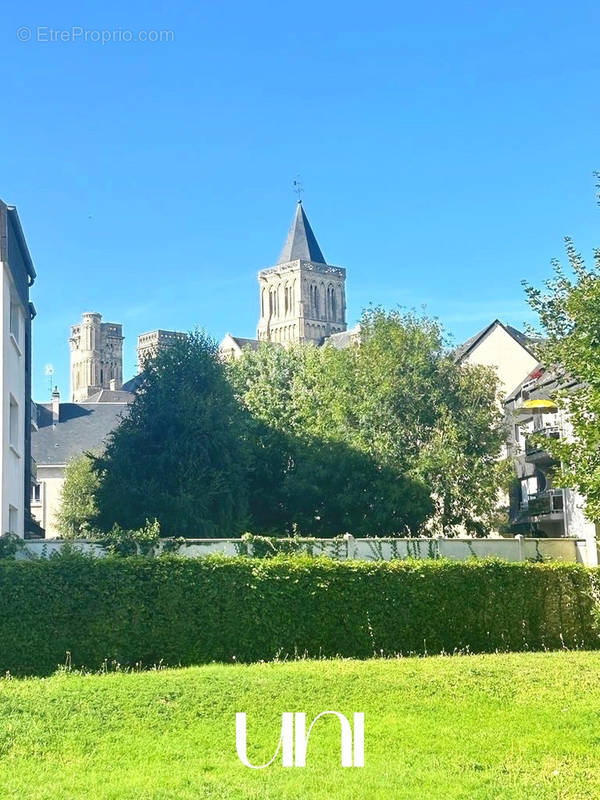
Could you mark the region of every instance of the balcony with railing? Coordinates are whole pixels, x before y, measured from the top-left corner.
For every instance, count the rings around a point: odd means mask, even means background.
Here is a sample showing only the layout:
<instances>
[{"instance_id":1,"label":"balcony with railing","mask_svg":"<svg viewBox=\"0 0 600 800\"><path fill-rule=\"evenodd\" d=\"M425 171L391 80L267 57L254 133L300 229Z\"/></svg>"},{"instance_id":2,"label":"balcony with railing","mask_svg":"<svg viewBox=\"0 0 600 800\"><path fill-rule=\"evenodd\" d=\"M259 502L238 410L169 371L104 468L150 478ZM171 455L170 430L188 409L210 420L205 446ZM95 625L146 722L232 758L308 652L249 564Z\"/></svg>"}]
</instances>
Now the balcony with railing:
<instances>
[{"instance_id":1,"label":"balcony with railing","mask_svg":"<svg viewBox=\"0 0 600 800\"><path fill-rule=\"evenodd\" d=\"M540 441L533 441L528 436L525 441L525 460L528 462L541 465L550 465L556 460L547 450ZM539 439L546 440L560 440L560 431L558 425L547 425L533 430L532 434Z\"/></svg>"},{"instance_id":2,"label":"balcony with railing","mask_svg":"<svg viewBox=\"0 0 600 800\"><path fill-rule=\"evenodd\" d=\"M529 498L521 503L521 512L527 515L534 520L541 517L552 519L561 519L564 512L563 489L549 489L529 496Z\"/></svg>"}]
</instances>

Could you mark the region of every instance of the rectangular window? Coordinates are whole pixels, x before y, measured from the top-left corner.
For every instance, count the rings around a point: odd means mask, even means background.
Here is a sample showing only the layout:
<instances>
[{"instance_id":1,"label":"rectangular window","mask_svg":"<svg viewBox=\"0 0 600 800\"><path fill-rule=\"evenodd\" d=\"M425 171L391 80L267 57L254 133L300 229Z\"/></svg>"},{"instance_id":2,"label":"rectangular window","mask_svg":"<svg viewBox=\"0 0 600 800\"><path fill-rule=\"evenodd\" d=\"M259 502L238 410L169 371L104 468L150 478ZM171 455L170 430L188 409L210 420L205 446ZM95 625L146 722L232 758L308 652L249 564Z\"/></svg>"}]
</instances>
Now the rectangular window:
<instances>
[{"instance_id":1,"label":"rectangular window","mask_svg":"<svg viewBox=\"0 0 600 800\"><path fill-rule=\"evenodd\" d=\"M520 425L515 423L514 428L514 439L517 449L521 449L521 432Z\"/></svg>"},{"instance_id":2,"label":"rectangular window","mask_svg":"<svg viewBox=\"0 0 600 800\"><path fill-rule=\"evenodd\" d=\"M14 338L18 345L20 343L20 329L21 311L19 306L16 302L11 302L10 311L10 332Z\"/></svg>"},{"instance_id":3,"label":"rectangular window","mask_svg":"<svg viewBox=\"0 0 600 800\"><path fill-rule=\"evenodd\" d=\"M529 496L527 482L526 480L520 482L520 499L523 506L527 506Z\"/></svg>"},{"instance_id":4,"label":"rectangular window","mask_svg":"<svg viewBox=\"0 0 600 800\"><path fill-rule=\"evenodd\" d=\"M17 529L18 525L18 513L17 509L13 506L9 506L9 533L18 533Z\"/></svg>"},{"instance_id":5,"label":"rectangular window","mask_svg":"<svg viewBox=\"0 0 600 800\"><path fill-rule=\"evenodd\" d=\"M9 444L18 451L20 451L19 442L19 411L18 404L14 397L10 394L9 419Z\"/></svg>"},{"instance_id":6,"label":"rectangular window","mask_svg":"<svg viewBox=\"0 0 600 800\"><path fill-rule=\"evenodd\" d=\"M32 484L31 502L37 504L41 503L41 484Z\"/></svg>"}]
</instances>

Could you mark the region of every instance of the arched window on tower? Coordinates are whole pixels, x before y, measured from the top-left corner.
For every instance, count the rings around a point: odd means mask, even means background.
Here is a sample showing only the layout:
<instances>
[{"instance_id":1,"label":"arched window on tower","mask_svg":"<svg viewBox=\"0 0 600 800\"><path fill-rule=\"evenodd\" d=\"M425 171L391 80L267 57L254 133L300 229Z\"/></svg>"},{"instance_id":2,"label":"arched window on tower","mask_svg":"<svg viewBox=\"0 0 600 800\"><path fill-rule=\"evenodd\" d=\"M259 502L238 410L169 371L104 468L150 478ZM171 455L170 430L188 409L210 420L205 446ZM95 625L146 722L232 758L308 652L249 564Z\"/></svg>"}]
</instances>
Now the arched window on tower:
<instances>
[{"instance_id":1,"label":"arched window on tower","mask_svg":"<svg viewBox=\"0 0 600 800\"><path fill-rule=\"evenodd\" d=\"M319 295L317 286L314 286L314 309L315 317L319 317Z\"/></svg>"}]
</instances>

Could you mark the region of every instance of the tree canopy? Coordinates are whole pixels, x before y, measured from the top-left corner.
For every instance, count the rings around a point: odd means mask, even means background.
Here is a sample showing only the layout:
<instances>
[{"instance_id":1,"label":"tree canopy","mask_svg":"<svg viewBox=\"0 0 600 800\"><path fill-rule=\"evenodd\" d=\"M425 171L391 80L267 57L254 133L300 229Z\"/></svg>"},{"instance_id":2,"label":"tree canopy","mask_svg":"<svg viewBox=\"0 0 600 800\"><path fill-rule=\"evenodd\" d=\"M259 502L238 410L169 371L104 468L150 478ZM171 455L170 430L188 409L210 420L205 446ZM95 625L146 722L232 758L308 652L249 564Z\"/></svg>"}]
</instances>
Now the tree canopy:
<instances>
[{"instance_id":1,"label":"tree canopy","mask_svg":"<svg viewBox=\"0 0 600 800\"><path fill-rule=\"evenodd\" d=\"M477 534L488 529L497 506L500 467L498 460L505 436L499 403L497 378L489 368L456 364L446 345L440 323L425 316L373 308L362 316L360 344L341 351L329 345L319 348L299 345L289 347L263 346L257 351L246 350L240 359L229 366L230 377L237 395L255 420L260 420L266 431L290 435L298 442L319 441L331 450L338 447L337 471L343 470L344 460L359 453L363 459L363 475L369 464L379 486L378 510L384 520L396 513L395 524L388 520L389 532L423 532L426 520L431 517L428 529L451 534L462 527ZM332 462L333 471L323 468L323 486L333 488L332 478L340 479Z\"/></svg>"},{"instance_id":2,"label":"tree canopy","mask_svg":"<svg viewBox=\"0 0 600 800\"><path fill-rule=\"evenodd\" d=\"M438 321L411 313L371 309L362 316L360 343L343 350L331 346L293 345L287 348L267 343L226 365L219 360L216 342L197 332L162 351L146 363L140 388L127 416L110 437L104 454L95 457L94 470L100 484L94 489L95 522L101 531L142 529L148 520L157 520L162 536L229 537L246 530L261 534L297 534L330 537L348 532L358 536L470 532L487 533L497 506L499 458L504 435L495 374L488 368L456 364Z\"/></svg>"},{"instance_id":3,"label":"tree canopy","mask_svg":"<svg viewBox=\"0 0 600 800\"><path fill-rule=\"evenodd\" d=\"M592 263L588 266L568 236L565 240L568 267L563 266L558 260L553 261L553 276L540 288L524 284L530 305L538 315L544 340L539 347L539 359L573 385L557 397L565 422L565 435L560 441L550 440L544 443L560 463L555 475L556 484L576 489L586 500L586 515L594 521L600 518L600 248L595 250Z\"/></svg>"},{"instance_id":4,"label":"tree canopy","mask_svg":"<svg viewBox=\"0 0 600 800\"><path fill-rule=\"evenodd\" d=\"M195 332L171 345L146 362L141 384L128 414L111 436L104 454L96 459L96 468L101 480L96 497L98 508L97 523L106 531L116 524L127 529L143 528L147 520L158 519L163 536L219 537L238 535L247 524L246 456L240 410L219 360L216 343L200 332Z\"/></svg>"}]
</instances>

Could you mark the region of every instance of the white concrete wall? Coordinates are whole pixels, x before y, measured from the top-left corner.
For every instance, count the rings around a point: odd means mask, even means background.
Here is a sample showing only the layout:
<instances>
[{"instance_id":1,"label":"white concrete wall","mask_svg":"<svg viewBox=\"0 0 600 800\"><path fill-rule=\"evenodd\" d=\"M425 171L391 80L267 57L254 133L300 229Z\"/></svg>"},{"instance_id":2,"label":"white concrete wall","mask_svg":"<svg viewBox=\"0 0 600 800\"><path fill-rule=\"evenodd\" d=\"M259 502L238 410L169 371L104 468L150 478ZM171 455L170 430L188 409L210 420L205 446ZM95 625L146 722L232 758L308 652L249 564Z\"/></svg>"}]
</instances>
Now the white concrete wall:
<instances>
[{"instance_id":1,"label":"white concrete wall","mask_svg":"<svg viewBox=\"0 0 600 800\"><path fill-rule=\"evenodd\" d=\"M0 462L1 498L1 534L10 530L10 507L16 508L16 523L12 525L14 532L23 537L24 528L25 448L25 315L29 311L24 308L14 287L8 266L0 261L2 269L2 278L0 292L0 305L2 336L2 365L0 371L0 406L2 447ZM10 399L12 395L17 404L18 428L14 444L10 440ZM18 304L18 335L13 337L10 331L11 303Z\"/></svg>"},{"instance_id":2,"label":"white concrete wall","mask_svg":"<svg viewBox=\"0 0 600 800\"><path fill-rule=\"evenodd\" d=\"M464 537L450 539L434 538L394 539L356 539L347 536L344 541L336 540L305 540L302 548L304 552L340 559L383 560L414 558L426 559L443 557L458 560L463 560L474 557L478 558L499 557L509 561L540 560L590 563L587 543L583 540L562 538L558 539L504 538L475 539ZM176 550L177 554L189 557L200 557L216 553L232 556L245 552L244 542L238 539L190 540ZM24 544L26 552L20 554L19 558L26 558L28 554L35 556L47 556L61 549L66 543L61 540L27 540ZM70 544L85 552L91 552L99 556L104 554L103 548L96 543L81 540ZM164 549L164 541L156 549L157 553ZM252 545L248 544L248 553L252 554Z\"/></svg>"}]
</instances>

